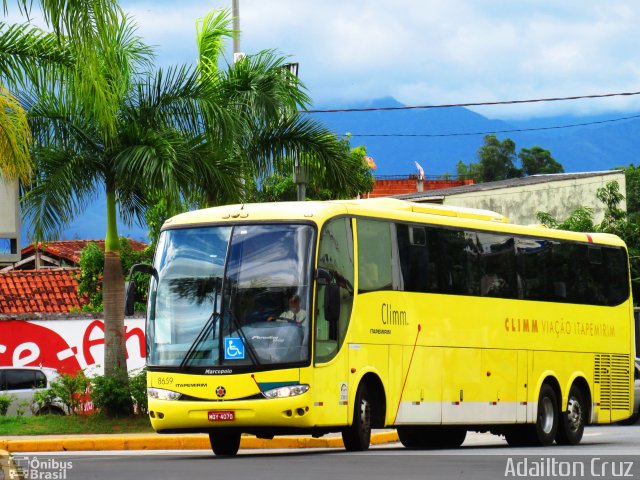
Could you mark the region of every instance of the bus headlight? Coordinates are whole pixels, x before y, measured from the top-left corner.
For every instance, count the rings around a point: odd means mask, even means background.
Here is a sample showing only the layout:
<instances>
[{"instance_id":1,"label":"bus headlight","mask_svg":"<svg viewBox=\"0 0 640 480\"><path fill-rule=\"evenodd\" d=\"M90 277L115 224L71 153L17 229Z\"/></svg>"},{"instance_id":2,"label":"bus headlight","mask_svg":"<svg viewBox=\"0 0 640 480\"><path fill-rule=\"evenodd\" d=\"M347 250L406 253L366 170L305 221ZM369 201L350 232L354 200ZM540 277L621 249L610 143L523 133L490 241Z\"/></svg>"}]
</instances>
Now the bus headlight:
<instances>
[{"instance_id":1,"label":"bus headlight","mask_svg":"<svg viewBox=\"0 0 640 480\"><path fill-rule=\"evenodd\" d=\"M286 386L268 390L263 392L263 395L267 398L280 398L296 396L306 393L309 389L309 385L305 384Z\"/></svg>"},{"instance_id":2,"label":"bus headlight","mask_svg":"<svg viewBox=\"0 0 640 480\"><path fill-rule=\"evenodd\" d=\"M173 391L164 389L154 388L147 388L148 397L161 400L179 400L183 394Z\"/></svg>"}]
</instances>

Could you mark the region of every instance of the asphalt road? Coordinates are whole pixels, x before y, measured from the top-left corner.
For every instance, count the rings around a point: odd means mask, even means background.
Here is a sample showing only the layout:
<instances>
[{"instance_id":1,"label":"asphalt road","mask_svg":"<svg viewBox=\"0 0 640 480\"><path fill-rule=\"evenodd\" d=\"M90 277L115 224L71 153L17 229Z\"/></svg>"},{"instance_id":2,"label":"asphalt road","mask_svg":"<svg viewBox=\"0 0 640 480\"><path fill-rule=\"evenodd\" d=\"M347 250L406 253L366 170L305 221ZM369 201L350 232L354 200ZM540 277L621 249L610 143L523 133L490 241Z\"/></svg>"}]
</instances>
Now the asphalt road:
<instances>
[{"instance_id":1,"label":"asphalt road","mask_svg":"<svg viewBox=\"0 0 640 480\"><path fill-rule=\"evenodd\" d=\"M39 454L15 454L14 459L31 470L29 478L57 478L65 480L116 479L156 480L173 479L198 480L259 480L316 479L355 480L390 479L394 480L415 479L476 479L557 477L586 478L640 477L640 426L587 427L582 443L578 447L509 448L503 438L485 434L469 434L463 446L455 450L425 451L406 450L399 443L379 446L362 453L348 453L341 449L270 450L244 450L233 458L218 458L205 451L70 452Z\"/></svg>"}]
</instances>

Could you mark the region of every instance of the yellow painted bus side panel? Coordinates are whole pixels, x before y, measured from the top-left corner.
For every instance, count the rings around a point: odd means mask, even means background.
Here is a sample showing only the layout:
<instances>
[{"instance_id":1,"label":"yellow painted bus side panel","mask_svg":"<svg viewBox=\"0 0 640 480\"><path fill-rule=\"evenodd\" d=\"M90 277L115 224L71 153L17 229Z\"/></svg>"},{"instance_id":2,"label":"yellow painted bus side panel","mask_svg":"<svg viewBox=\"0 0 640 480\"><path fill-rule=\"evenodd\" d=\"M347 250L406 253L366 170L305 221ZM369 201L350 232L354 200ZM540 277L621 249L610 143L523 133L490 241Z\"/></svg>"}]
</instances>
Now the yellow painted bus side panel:
<instances>
[{"instance_id":1,"label":"yellow painted bus side panel","mask_svg":"<svg viewBox=\"0 0 640 480\"><path fill-rule=\"evenodd\" d=\"M400 380L390 389L388 406L387 424L394 425L415 423L426 424L440 424L442 420L442 395L443 375L447 374L443 361L443 350L439 348L432 348L405 346L400 350L402 354L401 361L398 353L392 356L389 362L390 376Z\"/></svg>"},{"instance_id":2,"label":"yellow painted bus side panel","mask_svg":"<svg viewBox=\"0 0 640 480\"><path fill-rule=\"evenodd\" d=\"M312 392L314 400L313 412L315 425L319 426L342 425L346 424L348 415L349 380L348 373L348 351L345 345L333 360L325 364L317 364L315 369L305 369L302 374L307 373L314 378L308 382L312 387Z\"/></svg>"}]
</instances>

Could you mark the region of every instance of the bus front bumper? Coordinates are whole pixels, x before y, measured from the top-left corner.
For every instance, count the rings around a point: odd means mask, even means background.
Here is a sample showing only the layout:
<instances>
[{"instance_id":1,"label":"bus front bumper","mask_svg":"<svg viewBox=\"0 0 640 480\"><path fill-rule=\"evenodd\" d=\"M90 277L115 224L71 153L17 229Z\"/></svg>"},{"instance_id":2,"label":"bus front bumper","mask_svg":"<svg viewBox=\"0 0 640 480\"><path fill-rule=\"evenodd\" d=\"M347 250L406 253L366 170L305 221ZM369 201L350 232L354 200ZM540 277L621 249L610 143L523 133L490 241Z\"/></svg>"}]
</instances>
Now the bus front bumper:
<instances>
[{"instance_id":1,"label":"bus front bumper","mask_svg":"<svg viewBox=\"0 0 640 480\"><path fill-rule=\"evenodd\" d=\"M287 429L309 428L314 425L312 396L306 393L298 396L286 398L219 401L163 400L149 398L148 403L149 416L153 429L159 432L166 430L173 431L205 431L218 428L258 428L273 427Z\"/></svg>"}]
</instances>

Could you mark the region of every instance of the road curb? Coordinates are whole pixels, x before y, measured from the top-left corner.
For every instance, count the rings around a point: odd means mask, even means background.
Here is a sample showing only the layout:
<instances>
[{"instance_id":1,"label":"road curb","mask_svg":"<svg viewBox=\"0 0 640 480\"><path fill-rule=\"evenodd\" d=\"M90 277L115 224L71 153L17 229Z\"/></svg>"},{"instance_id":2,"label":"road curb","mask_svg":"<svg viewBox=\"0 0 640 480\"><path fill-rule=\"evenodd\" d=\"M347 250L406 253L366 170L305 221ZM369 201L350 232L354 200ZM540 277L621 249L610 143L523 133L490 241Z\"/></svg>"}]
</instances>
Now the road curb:
<instances>
[{"instance_id":1,"label":"road curb","mask_svg":"<svg viewBox=\"0 0 640 480\"><path fill-rule=\"evenodd\" d=\"M123 435L89 436L68 437L60 438L46 438L30 437L23 439L0 440L0 450L11 452L97 451L120 450L211 450L208 435L180 435L172 436L155 434L131 436ZM343 443L340 437L317 438L305 437L277 437L271 440L258 439L252 436L244 436L241 440L241 449L288 449L311 448L343 448ZM398 437L395 431L372 433L371 444L380 444L398 442Z\"/></svg>"}]
</instances>

